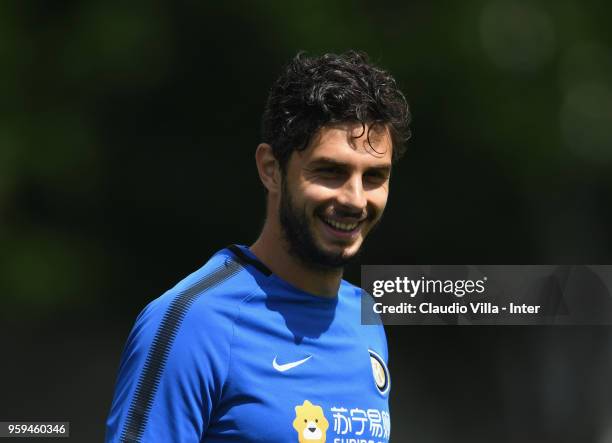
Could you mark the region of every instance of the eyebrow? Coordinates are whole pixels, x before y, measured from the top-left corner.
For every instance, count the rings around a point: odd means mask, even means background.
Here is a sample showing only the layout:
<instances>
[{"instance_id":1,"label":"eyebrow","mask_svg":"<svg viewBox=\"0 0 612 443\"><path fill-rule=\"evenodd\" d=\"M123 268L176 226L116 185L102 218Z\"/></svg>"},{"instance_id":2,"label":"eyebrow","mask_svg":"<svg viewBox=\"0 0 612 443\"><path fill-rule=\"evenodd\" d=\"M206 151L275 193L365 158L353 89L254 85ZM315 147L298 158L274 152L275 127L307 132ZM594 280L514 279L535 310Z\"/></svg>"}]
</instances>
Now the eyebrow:
<instances>
[{"instance_id":1,"label":"eyebrow","mask_svg":"<svg viewBox=\"0 0 612 443\"><path fill-rule=\"evenodd\" d=\"M332 158L326 157L320 157L310 163L310 167L327 166L334 166L346 169L348 169L348 164L338 161ZM391 168L391 164L389 163L379 165L366 168L369 171L377 171L381 173L390 174Z\"/></svg>"}]
</instances>

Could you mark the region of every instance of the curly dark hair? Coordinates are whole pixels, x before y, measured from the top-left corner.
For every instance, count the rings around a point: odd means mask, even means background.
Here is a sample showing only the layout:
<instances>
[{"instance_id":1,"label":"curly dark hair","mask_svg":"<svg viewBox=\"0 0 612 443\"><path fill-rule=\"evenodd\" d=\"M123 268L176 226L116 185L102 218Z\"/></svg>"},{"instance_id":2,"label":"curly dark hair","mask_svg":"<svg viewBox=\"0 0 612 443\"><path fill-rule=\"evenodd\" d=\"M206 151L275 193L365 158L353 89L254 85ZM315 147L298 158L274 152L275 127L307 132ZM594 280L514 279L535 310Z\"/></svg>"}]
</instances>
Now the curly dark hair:
<instances>
[{"instance_id":1,"label":"curly dark hair","mask_svg":"<svg viewBox=\"0 0 612 443\"><path fill-rule=\"evenodd\" d=\"M287 66L271 88L262 119L262 131L263 141L270 144L283 172L293 151L305 149L316 132L326 125L340 123L361 123L363 131L368 124L367 140L370 144L369 132L374 127L385 126L389 129L393 146L392 159L397 160L405 151L405 142L410 138L410 114L407 102L392 76L369 62L367 54L351 50L340 55L329 53L319 57L307 57L304 52L299 52Z\"/></svg>"}]
</instances>

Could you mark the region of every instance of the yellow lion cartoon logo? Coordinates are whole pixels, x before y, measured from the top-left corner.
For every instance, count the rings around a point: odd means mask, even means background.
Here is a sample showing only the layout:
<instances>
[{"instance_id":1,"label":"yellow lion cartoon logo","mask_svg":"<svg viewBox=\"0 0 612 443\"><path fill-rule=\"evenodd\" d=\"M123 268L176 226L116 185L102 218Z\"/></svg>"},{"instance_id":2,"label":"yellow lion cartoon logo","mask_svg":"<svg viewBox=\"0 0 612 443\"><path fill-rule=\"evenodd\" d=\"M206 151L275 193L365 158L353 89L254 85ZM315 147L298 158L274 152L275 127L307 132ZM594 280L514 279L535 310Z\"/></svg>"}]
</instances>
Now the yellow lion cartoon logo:
<instances>
[{"instance_id":1,"label":"yellow lion cartoon logo","mask_svg":"<svg viewBox=\"0 0 612 443\"><path fill-rule=\"evenodd\" d=\"M298 439L299 443L326 443L326 432L330 425L324 415L323 410L320 406L314 405L306 399L303 404L295 407L296 417L293 423L293 427L298 433Z\"/></svg>"}]
</instances>

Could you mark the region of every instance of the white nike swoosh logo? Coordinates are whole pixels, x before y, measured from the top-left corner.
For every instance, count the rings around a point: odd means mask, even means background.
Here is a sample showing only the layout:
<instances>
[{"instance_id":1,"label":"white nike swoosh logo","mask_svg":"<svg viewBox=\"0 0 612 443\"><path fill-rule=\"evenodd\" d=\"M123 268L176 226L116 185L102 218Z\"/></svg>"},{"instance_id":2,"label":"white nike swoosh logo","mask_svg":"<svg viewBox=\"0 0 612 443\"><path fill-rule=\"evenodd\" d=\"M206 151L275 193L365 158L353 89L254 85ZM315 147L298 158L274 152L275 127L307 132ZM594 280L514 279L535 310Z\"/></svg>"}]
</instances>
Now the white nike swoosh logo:
<instances>
[{"instance_id":1,"label":"white nike swoosh logo","mask_svg":"<svg viewBox=\"0 0 612 443\"><path fill-rule=\"evenodd\" d=\"M278 364L276 359L276 355L273 361L273 368L280 372L284 372L288 370L296 367L304 363L312 357L313 356L309 356L301 360L284 364Z\"/></svg>"}]
</instances>

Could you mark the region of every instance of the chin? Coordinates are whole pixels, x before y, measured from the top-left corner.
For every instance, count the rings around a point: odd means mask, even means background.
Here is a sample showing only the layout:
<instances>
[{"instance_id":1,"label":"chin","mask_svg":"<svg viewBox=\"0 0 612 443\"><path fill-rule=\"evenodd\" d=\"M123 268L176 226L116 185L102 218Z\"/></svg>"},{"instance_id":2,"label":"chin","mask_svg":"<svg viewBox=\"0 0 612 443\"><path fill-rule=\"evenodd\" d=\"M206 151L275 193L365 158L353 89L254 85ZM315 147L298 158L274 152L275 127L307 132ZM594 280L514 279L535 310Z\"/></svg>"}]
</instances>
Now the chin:
<instances>
[{"instance_id":1,"label":"chin","mask_svg":"<svg viewBox=\"0 0 612 443\"><path fill-rule=\"evenodd\" d=\"M341 266L343 266L354 259L359 255L361 248L361 241L357 244L353 244L348 246L339 246L323 247L319 246L319 250L325 255L330 258L330 261L341 263Z\"/></svg>"}]
</instances>

